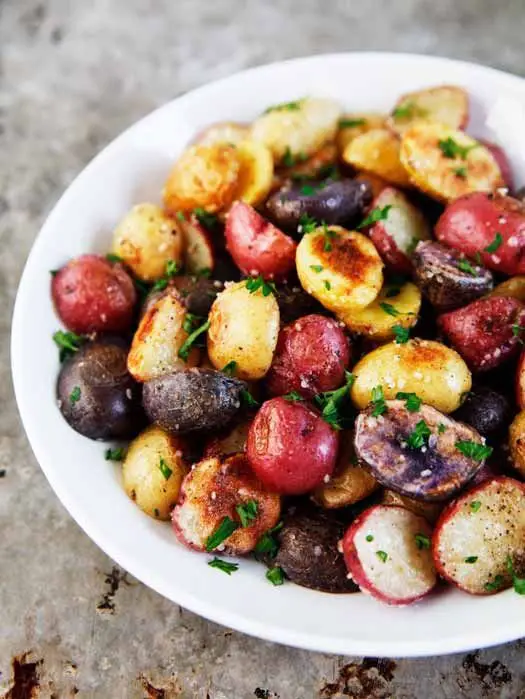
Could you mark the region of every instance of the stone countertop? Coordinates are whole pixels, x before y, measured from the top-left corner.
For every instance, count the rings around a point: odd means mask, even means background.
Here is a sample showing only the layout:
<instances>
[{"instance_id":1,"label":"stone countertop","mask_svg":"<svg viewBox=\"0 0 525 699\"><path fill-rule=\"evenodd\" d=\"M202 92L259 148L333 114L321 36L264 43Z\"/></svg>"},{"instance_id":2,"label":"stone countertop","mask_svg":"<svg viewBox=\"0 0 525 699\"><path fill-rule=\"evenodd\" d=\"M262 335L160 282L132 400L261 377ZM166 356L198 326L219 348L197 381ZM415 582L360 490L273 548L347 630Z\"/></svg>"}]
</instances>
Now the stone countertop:
<instances>
[{"instance_id":1,"label":"stone countertop","mask_svg":"<svg viewBox=\"0 0 525 699\"><path fill-rule=\"evenodd\" d=\"M42 221L65 187L93 156L126 126L166 101L198 85L249 66L312 53L370 49L398 50L460 57L525 75L522 0L369 0L365 2L298 0L0 0L0 292L1 296L0 471L0 695L12 699L80 697L98 699L246 699L429 698L525 698L525 661L522 642L478 652L423 660L386 660L346 658L288 649L229 631L177 607L126 575L88 539L61 506L38 467L25 438L13 400L10 378L8 339L13 300L23 263Z\"/></svg>"}]
</instances>

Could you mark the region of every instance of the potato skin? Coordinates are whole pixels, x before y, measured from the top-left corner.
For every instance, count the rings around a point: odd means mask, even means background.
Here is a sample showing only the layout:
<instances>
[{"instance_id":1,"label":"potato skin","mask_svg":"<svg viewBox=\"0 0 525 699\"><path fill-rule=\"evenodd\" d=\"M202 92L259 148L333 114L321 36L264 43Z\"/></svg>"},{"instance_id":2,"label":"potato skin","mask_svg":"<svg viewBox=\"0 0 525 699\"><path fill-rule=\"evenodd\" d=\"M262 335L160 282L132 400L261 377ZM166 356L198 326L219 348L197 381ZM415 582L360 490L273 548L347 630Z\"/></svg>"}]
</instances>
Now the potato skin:
<instances>
[{"instance_id":1,"label":"potato skin","mask_svg":"<svg viewBox=\"0 0 525 699\"><path fill-rule=\"evenodd\" d=\"M351 398L358 409L364 409L370 401L373 387L381 385L386 399L393 399L398 392L414 392L426 403L445 413L453 412L459 407L463 394L470 390L472 383L471 374L464 361L457 352L436 341L412 339L403 344L392 343L386 344L366 354L353 368L356 379L351 391Z\"/></svg>"},{"instance_id":2,"label":"potato skin","mask_svg":"<svg viewBox=\"0 0 525 699\"><path fill-rule=\"evenodd\" d=\"M116 228L113 235L112 252L121 258L126 265L130 268L135 276L144 281L151 282L159 279L165 275L167 262L171 261L180 262L182 258L183 246L183 238L176 221L164 213L158 206L148 203L144 203L135 206L129 211Z\"/></svg>"},{"instance_id":3,"label":"potato skin","mask_svg":"<svg viewBox=\"0 0 525 699\"><path fill-rule=\"evenodd\" d=\"M525 478L525 410L523 410L517 414L510 426L509 431L509 443L510 453L512 461L511 462L513 466L522 478Z\"/></svg>"},{"instance_id":4,"label":"potato skin","mask_svg":"<svg viewBox=\"0 0 525 699\"><path fill-rule=\"evenodd\" d=\"M159 520L169 520L172 510L178 499L182 481L189 469L184 457L187 446L182 438L172 436L158 426L150 425L130 443L122 468L122 475L124 488L129 497L148 515ZM162 459L164 469L160 468Z\"/></svg>"},{"instance_id":5,"label":"potato skin","mask_svg":"<svg viewBox=\"0 0 525 699\"><path fill-rule=\"evenodd\" d=\"M266 378L266 384L269 394L273 396L282 395L295 391L306 398L310 398L319 393L335 389L343 383L350 358L349 342L336 322L323 316L313 314L301 318L294 323L281 329L271 367Z\"/></svg>"},{"instance_id":6,"label":"potato skin","mask_svg":"<svg viewBox=\"0 0 525 699\"><path fill-rule=\"evenodd\" d=\"M525 274L525 205L513 198L497 194L492 195L481 192L476 192L460 198L449 204L436 224L435 235L439 241L472 257L479 253L483 264L488 268L511 275ZM484 250L495 241L498 232L503 241L494 252L490 253Z\"/></svg>"},{"instance_id":7,"label":"potato skin","mask_svg":"<svg viewBox=\"0 0 525 699\"><path fill-rule=\"evenodd\" d=\"M502 433L507 426L510 415L510 404L505 396L485 386L474 386L469 392L459 409L454 414L454 418L470 425L485 437L492 437Z\"/></svg>"},{"instance_id":8,"label":"potato skin","mask_svg":"<svg viewBox=\"0 0 525 699\"><path fill-rule=\"evenodd\" d=\"M516 299L503 297L486 297L473 302L467 306L441 315L437 323L449 341L473 370L480 372L493 369L518 352L520 347L519 333L514 335L513 326L525 326L525 306Z\"/></svg>"},{"instance_id":9,"label":"potato skin","mask_svg":"<svg viewBox=\"0 0 525 699\"><path fill-rule=\"evenodd\" d=\"M255 276L262 275L264 279L277 280L286 279L295 266L296 243L258 213L247 203L237 201L233 205L228 215L225 230L227 248L235 263L245 275Z\"/></svg>"},{"instance_id":10,"label":"potato skin","mask_svg":"<svg viewBox=\"0 0 525 699\"><path fill-rule=\"evenodd\" d=\"M137 297L133 282L121 264L112 264L102 256L87 254L71 260L54 275L51 284L51 294L58 315L68 330L81 334L96 332L118 333L127 331L131 325Z\"/></svg>"},{"instance_id":11,"label":"potato skin","mask_svg":"<svg viewBox=\"0 0 525 699\"><path fill-rule=\"evenodd\" d=\"M57 396L59 408L64 418L73 429L88 438L101 440L133 438L143 424L144 418L140 403L140 388L126 369L127 346L123 342L115 338L108 337L99 341L86 343L80 350L62 364L57 382Z\"/></svg>"},{"instance_id":12,"label":"potato skin","mask_svg":"<svg viewBox=\"0 0 525 699\"><path fill-rule=\"evenodd\" d=\"M296 495L308 492L320 485L326 477L330 478L335 465L339 441L339 435L313 410L301 402L291 402L279 397L265 402L257 413L248 433L247 448L248 459L254 471L268 489L283 494Z\"/></svg>"},{"instance_id":13,"label":"potato skin","mask_svg":"<svg viewBox=\"0 0 525 699\"><path fill-rule=\"evenodd\" d=\"M143 402L146 413L150 420L169 432L177 434L215 430L225 427L237 414L241 405L241 393L246 387L245 383L227 376L217 371L194 367L152 379L143 386Z\"/></svg>"},{"instance_id":14,"label":"potato skin","mask_svg":"<svg viewBox=\"0 0 525 699\"><path fill-rule=\"evenodd\" d=\"M348 231L338 226L331 226L325 229L321 227L303 237L298 246L296 257L297 271L302 287L326 308L336 313L362 309L370 304L378 296L383 280L383 264L373 244L365 235L352 231Z\"/></svg>"},{"instance_id":15,"label":"potato skin","mask_svg":"<svg viewBox=\"0 0 525 699\"><path fill-rule=\"evenodd\" d=\"M210 360L217 369L221 369L232 361L236 361L236 374L239 378L247 380L257 380L262 378L270 367L277 342L279 327L279 308L273 293L264 296L260 288L252 293L247 288L245 281L230 285L218 295L210 311L207 347Z\"/></svg>"}]
</instances>

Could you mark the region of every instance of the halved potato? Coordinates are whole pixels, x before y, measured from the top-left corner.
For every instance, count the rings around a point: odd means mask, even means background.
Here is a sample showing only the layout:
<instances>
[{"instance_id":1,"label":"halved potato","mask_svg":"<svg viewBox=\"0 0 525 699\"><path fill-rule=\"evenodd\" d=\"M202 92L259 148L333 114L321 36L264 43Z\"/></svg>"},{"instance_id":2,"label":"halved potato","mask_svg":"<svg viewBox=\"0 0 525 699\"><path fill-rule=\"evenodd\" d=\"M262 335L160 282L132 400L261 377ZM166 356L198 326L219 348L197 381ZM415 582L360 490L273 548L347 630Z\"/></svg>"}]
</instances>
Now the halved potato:
<instances>
[{"instance_id":1,"label":"halved potato","mask_svg":"<svg viewBox=\"0 0 525 699\"><path fill-rule=\"evenodd\" d=\"M517 275L504 281L495 287L488 295L491 296L502 296L515 298L525 303L525 275Z\"/></svg>"},{"instance_id":2,"label":"halved potato","mask_svg":"<svg viewBox=\"0 0 525 699\"><path fill-rule=\"evenodd\" d=\"M352 113L345 114L339 119L336 141L339 152L342 153L351 141L360 135L374 129L383 129L386 124L386 119L384 115L373 113Z\"/></svg>"},{"instance_id":3,"label":"halved potato","mask_svg":"<svg viewBox=\"0 0 525 699\"><path fill-rule=\"evenodd\" d=\"M349 143L342 154L343 161L359 170L362 170L397 185L404 187L410 186L410 181L406 172L400 161L400 142L396 135L388 129L373 129L358 136Z\"/></svg>"},{"instance_id":4,"label":"halved potato","mask_svg":"<svg viewBox=\"0 0 525 699\"><path fill-rule=\"evenodd\" d=\"M395 296L390 295L395 289L390 285L385 285L376 299L366 308L337 315L351 331L362 334L371 339L379 341L386 341L395 337L394 326L409 328L416 324L421 304L421 293L418 287L411 282L406 282Z\"/></svg>"},{"instance_id":5,"label":"halved potato","mask_svg":"<svg viewBox=\"0 0 525 699\"><path fill-rule=\"evenodd\" d=\"M238 144L236 149L240 164L240 169L237 187L233 199L239 199L253 206L257 206L264 201L271 189L273 180L273 160L271 152L264 144L251 140L245 140Z\"/></svg>"},{"instance_id":6,"label":"halved potato","mask_svg":"<svg viewBox=\"0 0 525 699\"><path fill-rule=\"evenodd\" d=\"M200 356L199 348L192 347L186 362L177 355L189 334L183 328L186 311L175 290L170 289L148 308L142 319L134 336L128 356L127 367L131 375L138 381L144 382L179 370L198 365Z\"/></svg>"},{"instance_id":7,"label":"halved potato","mask_svg":"<svg viewBox=\"0 0 525 699\"><path fill-rule=\"evenodd\" d=\"M215 259L213 245L209 233L199 221L196 215L192 214L190 217L180 221L180 226L184 236L185 242L185 250L184 254L185 270L191 274L197 274L205 270L213 270L215 263Z\"/></svg>"},{"instance_id":8,"label":"halved potato","mask_svg":"<svg viewBox=\"0 0 525 699\"><path fill-rule=\"evenodd\" d=\"M341 313L364 308L374 300L380 291L383 280L383 264L372 242L364 235L354 231L349 231L339 226L321 226L311 233L304 235L297 248L296 255L297 272L301 283L306 292L312 295L326 308L336 313Z\"/></svg>"},{"instance_id":9,"label":"halved potato","mask_svg":"<svg viewBox=\"0 0 525 699\"><path fill-rule=\"evenodd\" d=\"M249 137L250 126L246 124L234 122L219 122L210 125L198 134L194 141L194 144L208 146L220 144L237 145L242 141Z\"/></svg>"},{"instance_id":10,"label":"halved potato","mask_svg":"<svg viewBox=\"0 0 525 699\"><path fill-rule=\"evenodd\" d=\"M420 121L413 124L402 136L400 155L401 161L413 184L424 192L443 202L447 202L472 192L489 192L504 186L504 181L499 167L494 157L487 148L463 132L438 123Z\"/></svg>"},{"instance_id":11,"label":"halved potato","mask_svg":"<svg viewBox=\"0 0 525 699\"><path fill-rule=\"evenodd\" d=\"M457 86L444 85L404 94L397 102L388 120L388 126L401 136L415 121L422 120L439 122L454 129L462 129L466 127L469 115L469 103L467 91Z\"/></svg>"}]
</instances>

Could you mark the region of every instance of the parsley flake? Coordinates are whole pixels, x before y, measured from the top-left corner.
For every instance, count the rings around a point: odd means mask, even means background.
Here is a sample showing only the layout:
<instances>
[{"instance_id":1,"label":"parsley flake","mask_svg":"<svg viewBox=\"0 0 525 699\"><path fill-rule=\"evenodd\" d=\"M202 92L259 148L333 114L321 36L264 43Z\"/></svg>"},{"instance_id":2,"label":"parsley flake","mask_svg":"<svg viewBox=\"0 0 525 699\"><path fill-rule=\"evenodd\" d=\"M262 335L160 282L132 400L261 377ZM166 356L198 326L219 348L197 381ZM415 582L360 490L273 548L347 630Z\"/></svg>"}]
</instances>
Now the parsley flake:
<instances>
[{"instance_id":1,"label":"parsley flake","mask_svg":"<svg viewBox=\"0 0 525 699\"><path fill-rule=\"evenodd\" d=\"M296 111L300 109L304 98L302 99L285 103L282 103L268 107L263 113L266 114L276 111Z\"/></svg>"},{"instance_id":2,"label":"parsley flake","mask_svg":"<svg viewBox=\"0 0 525 699\"><path fill-rule=\"evenodd\" d=\"M385 401L383 389L380 384L372 389L371 396L371 403L373 407L372 416L377 417L387 412L387 407Z\"/></svg>"},{"instance_id":3,"label":"parsley flake","mask_svg":"<svg viewBox=\"0 0 525 699\"><path fill-rule=\"evenodd\" d=\"M366 119L362 118L341 118L338 123L339 128L354 128L366 125Z\"/></svg>"},{"instance_id":4,"label":"parsley flake","mask_svg":"<svg viewBox=\"0 0 525 699\"><path fill-rule=\"evenodd\" d=\"M472 512L478 512L481 507L481 502L479 501L472 501L470 504L470 508Z\"/></svg>"},{"instance_id":5,"label":"parsley flake","mask_svg":"<svg viewBox=\"0 0 525 699\"><path fill-rule=\"evenodd\" d=\"M431 543L429 538L427 535L420 533L416 533L415 536L416 545L419 550L430 549Z\"/></svg>"},{"instance_id":6,"label":"parsley flake","mask_svg":"<svg viewBox=\"0 0 525 699\"><path fill-rule=\"evenodd\" d=\"M219 220L216 214L210 213L201 207L198 207L193 210L193 212L198 221L204 228L209 229L214 229L217 225Z\"/></svg>"},{"instance_id":7,"label":"parsley flake","mask_svg":"<svg viewBox=\"0 0 525 699\"><path fill-rule=\"evenodd\" d=\"M104 456L105 460L112 461L122 461L124 458L124 448L109 448L105 451Z\"/></svg>"},{"instance_id":8,"label":"parsley flake","mask_svg":"<svg viewBox=\"0 0 525 699\"><path fill-rule=\"evenodd\" d=\"M369 534L365 537L365 538L367 542L372 542L374 539L373 535Z\"/></svg>"},{"instance_id":9,"label":"parsley flake","mask_svg":"<svg viewBox=\"0 0 525 699\"><path fill-rule=\"evenodd\" d=\"M278 586L284 584L284 572L282 568L277 566L269 569L266 573L266 577L268 581L272 583L274 586Z\"/></svg>"},{"instance_id":10,"label":"parsley flake","mask_svg":"<svg viewBox=\"0 0 525 699\"><path fill-rule=\"evenodd\" d=\"M304 400L303 396L302 396L296 391L292 391L282 396L282 398L290 402L300 401Z\"/></svg>"},{"instance_id":11,"label":"parsley flake","mask_svg":"<svg viewBox=\"0 0 525 699\"><path fill-rule=\"evenodd\" d=\"M410 100L401 104L393 110L392 115L395 121L402 120L406 120L411 119L415 117L423 117L427 115L429 111L417 105L414 101Z\"/></svg>"},{"instance_id":12,"label":"parsley flake","mask_svg":"<svg viewBox=\"0 0 525 699\"><path fill-rule=\"evenodd\" d=\"M239 565L235 563L231 563L216 557L210 561L208 561L208 565L213 568L220 570L228 575L231 575L231 573L237 571L239 567Z\"/></svg>"},{"instance_id":13,"label":"parsley flake","mask_svg":"<svg viewBox=\"0 0 525 699\"><path fill-rule=\"evenodd\" d=\"M468 564L473 564L477 562L478 558L478 556L469 556L464 559L464 562Z\"/></svg>"},{"instance_id":14,"label":"parsley flake","mask_svg":"<svg viewBox=\"0 0 525 699\"><path fill-rule=\"evenodd\" d=\"M232 360L225 365L222 370L223 373L229 376L233 376L237 366L237 362L233 360Z\"/></svg>"},{"instance_id":15,"label":"parsley flake","mask_svg":"<svg viewBox=\"0 0 525 699\"><path fill-rule=\"evenodd\" d=\"M258 502L252 499L238 505L235 508L240 520L242 528L250 527L250 523L254 521L257 517L258 511Z\"/></svg>"},{"instance_id":16,"label":"parsley flake","mask_svg":"<svg viewBox=\"0 0 525 699\"><path fill-rule=\"evenodd\" d=\"M439 423L438 428L438 434L443 434L446 430L447 428L444 423Z\"/></svg>"},{"instance_id":17,"label":"parsley flake","mask_svg":"<svg viewBox=\"0 0 525 699\"><path fill-rule=\"evenodd\" d=\"M78 351L85 340L85 338L72 332L66 332L59 330L53 334L52 338L59 349L59 359L61 363L68 357L73 355Z\"/></svg>"},{"instance_id":18,"label":"parsley flake","mask_svg":"<svg viewBox=\"0 0 525 699\"><path fill-rule=\"evenodd\" d=\"M398 392L396 395L396 399L405 400L405 406L409 412L418 412L422 403L422 399L415 393L411 392L410 393L404 392Z\"/></svg>"},{"instance_id":19,"label":"parsley flake","mask_svg":"<svg viewBox=\"0 0 525 699\"><path fill-rule=\"evenodd\" d=\"M427 445L429 437L431 436L431 431L424 419L419 421L416 425L414 429L408 437L406 441L407 446L411 449L421 449Z\"/></svg>"},{"instance_id":20,"label":"parsley flake","mask_svg":"<svg viewBox=\"0 0 525 699\"><path fill-rule=\"evenodd\" d=\"M521 595L525 595L525 578L521 578L516 574L513 562L510 554L507 558L507 568L511 576L512 576L513 586L516 593Z\"/></svg>"},{"instance_id":21,"label":"parsley flake","mask_svg":"<svg viewBox=\"0 0 525 699\"><path fill-rule=\"evenodd\" d=\"M393 205L387 205L383 207L374 208L357 227L358 230L372 225L380 221L388 219L388 214Z\"/></svg>"},{"instance_id":22,"label":"parsley flake","mask_svg":"<svg viewBox=\"0 0 525 699\"><path fill-rule=\"evenodd\" d=\"M386 302L381 302L379 305L382 310L389 315L393 317L396 317L400 315L400 312L392 305Z\"/></svg>"},{"instance_id":23,"label":"parsley flake","mask_svg":"<svg viewBox=\"0 0 525 699\"><path fill-rule=\"evenodd\" d=\"M488 253L493 253L497 251L502 244L503 242L503 238L501 234L502 233L496 232L495 236L492 242L483 250Z\"/></svg>"},{"instance_id":24,"label":"parsley flake","mask_svg":"<svg viewBox=\"0 0 525 699\"><path fill-rule=\"evenodd\" d=\"M324 280L324 286L326 290L331 290L331 284L328 280Z\"/></svg>"},{"instance_id":25,"label":"parsley flake","mask_svg":"<svg viewBox=\"0 0 525 699\"><path fill-rule=\"evenodd\" d=\"M477 143L470 146L461 146L449 136L447 139L438 141L438 146L445 157L451 159L460 158L464 160L466 159L469 152L479 146Z\"/></svg>"},{"instance_id":26,"label":"parsley flake","mask_svg":"<svg viewBox=\"0 0 525 699\"><path fill-rule=\"evenodd\" d=\"M173 472L171 468L167 465L166 461L161 457L159 463L159 468L165 480L169 480Z\"/></svg>"},{"instance_id":27,"label":"parsley flake","mask_svg":"<svg viewBox=\"0 0 525 699\"><path fill-rule=\"evenodd\" d=\"M318 228L320 224L312 217L306 214L302 214L299 220L299 232L306 234L312 233L314 231Z\"/></svg>"},{"instance_id":28,"label":"parsley flake","mask_svg":"<svg viewBox=\"0 0 525 699\"><path fill-rule=\"evenodd\" d=\"M286 167L292 167L295 165L296 161L289 147L287 147L284 154L282 158L282 164Z\"/></svg>"},{"instance_id":29,"label":"parsley flake","mask_svg":"<svg viewBox=\"0 0 525 699\"><path fill-rule=\"evenodd\" d=\"M355 376L349 372L345 370L345 384L338 389L322 393L315 396L313 400L316 405L321 411L321 415L324 420L335 429L338 430L348 426L351 421L351 412L352 408L350 400L350 390L355 380Z\"/></svg>"},{"instance_id":30,"label":"parsley flake","mask_svg":"<svg viewBox=\"0 0 525 699\"><path fill-rule=\"evenodd\" d=\"M476 461L482 461L489 457L493 451L492 447L468 440L460 440L455 443L456 448L464 455Z\"/></svg>"},{"instance_id":31,"label":"parsley flake","mask_svg":"<svg viewBox=\"0 0 525 699\"><path fill-rule=\"evenodd\" d=\"M283 522L279 522L277 525L263 534L258 541L254 549L255 554L268 554L271 558L275 558L279 549L279 544L274 536L283 526Z\"/></svg>"},{"instance_id":32,"label":"parsley flake","mask_svg":"<svg viewBox=\"0 0 525 699\"><path fill-rule=\"evenodd\" d=\"M106 254L106 259L111 263L122 263L123 259L119 256L113 253L110 253Z\"/></svg>"},{"instance_id":33,"label":"parsley flake","mask_svg":"<svg viewBox=\"0 0 525 699\"><path fill-rule=\"evenodd\" d=\"M518 339L521 344L525 344L521 337L521 334L525 331L525 327L518 324L513 324L511 327L512 332L513 336L518 338Z\"/></svg>"},{"instance_id":34,"label":"parsley flake","mask_svg":"<svg viewBox=\"0 0 525 699\"><path fill-rule=\"evenodd\" d=\"M221 544L238 529L240 525L228 516L225 516L216 529L207 539L205 549L209 552L217 548Z\"/></svg>"},{"instance_id":35,"label":"parsley flake","mask_svg":"<svg viewBox=\"0 0 525 699\"><path fill-rule=\"evenodd\" d=\"M316 191L316 187L310 184L306 184L300 187L300 193L305 196L309 196L313 195Z\"/></svg>"},{"instance_id":36,"label":"parsley flake","mask_svg":"<svg viewBox=\"0 0 525 699\"><path fill-rule=\"evenodd\" d=\"M74 404L80 400L81 394L81 390L79 386L75 386L72 390L69 397L70 399L71 404Z\"/></svg>"},{"instance_id":37,"label":"parsley flake","mask_svg":"<svg viewBox=\"0 0 525 699\"><path fill-rule=\"evenodd\" d=\"M255 293L260 289L264 297L268 296L272 293L276 293L276 289L274 283L265 281L261 274L257 277L250 277L246 282L246 287L251 294Z\"/></svg>"},{"instance_id":38,"label":"parsley flake","mask_svg":"<svg viewBox=\"0 0 525 699\"><path fill-rule=\"evenodd\" d=\"M196 344L196 342L200 336L208 330L210 326L210 321L208 320L200 326L190 334L179 350L178 353L179 358L186 362L192 347Z\"/></svg>"},{"instance_id":39,"label":"parsley flake","mask_svg":"<svg viewBox=\"0 0 525 699\"><path fill-rule=\"evenodd\" d=\"M397 324L392 327L392 331L394 332L395 342L398 344L404 344L409 341L410 335L410 329Z\"/></svg>"},{"instance_id":40,"label":"parsley flake","mask_svg":"<svg viewBox=\"0 0 525 699\"><path fill-rule=\"evenodd\" d=\"M504 583L504 579L502 575L496 575L492 581L487 582L484 586L485 591L490 592L494 592L500 590Z\"/></svg>"},{"instance_id":41,"label":"parsley flake","mask_svg":"<svg viewBox=\"0 0 525 699\"><path fill-rule=\"evenodd\" d=\"M186 219L185 213L182 211L178 211L176 214L176 218L180 221L185 221Z\"/></svg>"},{"instance_id":42,"label":"parsley flake","mask_svg":"<svg viewBox=\"0 0 525 699\"><path fill-rule=\"evenodd\" d=\"M477 272L475 268L471 265L469 261L465 259L462 259L458 260L457 265L458 269L471 275L472 276L477 276Z\"/></svg>"},{"instance_id":43,"label":"parsley flake","mask_svg":"<svg viewBox=\"0 0 525 699\"><path fill-rule=\"evenodd\" d=\"M385 551L379 550L377 551L376 552L376 556L384 563L386 562L388 558L388 554Z\"/></svg>"},{"instance_id":44,"label":"parsley flake","mask_svg":"<svg viewBox=\"0 0 525 699\"><path fill-rule=\"evenodd\" d=\"M319 273L323 271L324 267L321 265L310 265L310 269L312 269L315 273Z\"/></svg>"},{"instance_id":45,"label":"parsley flake","mask_svg":"<svg viewBox=\"0 0 525 699\"><path fill-rule=\"evenodd\" d=\"M240 393L240 397L244 407L251 408L258 407L259 403L255 400L249 391L243 388Z\"/></svg>"},{"instance_id":46,"label":"parsley flake","mask_svg":"<svg viewBox=\"0 0 525 699\"><path fill-rule=\"evenodd\" d=\"M464 165L456 168L453 171L456 176L461 178L464 179L466 178L468 173L467 171L467 167Z\"/></svg>"}]
</instances>

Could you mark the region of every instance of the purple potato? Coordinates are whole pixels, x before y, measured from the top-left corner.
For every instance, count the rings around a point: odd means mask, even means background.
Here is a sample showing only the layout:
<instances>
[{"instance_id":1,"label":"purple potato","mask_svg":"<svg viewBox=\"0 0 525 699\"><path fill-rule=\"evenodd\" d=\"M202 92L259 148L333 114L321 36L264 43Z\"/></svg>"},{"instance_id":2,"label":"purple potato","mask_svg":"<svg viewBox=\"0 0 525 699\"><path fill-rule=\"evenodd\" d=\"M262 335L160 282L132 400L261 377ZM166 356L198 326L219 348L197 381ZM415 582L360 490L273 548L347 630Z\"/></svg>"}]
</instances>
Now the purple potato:
<instances>
[{"instance_id":1,"label":"purple potato","mask_svg":"<svg viewBox=\"0 0 525 699\"><path fill-rule=\"evenodd\" d=\"M470 391L462 404L454 414L454 418L470 425L484 437L489 437L504 431L510 422L511 412L509 402L504 395L485 386L477 386Z\"/></svg>"}]
</instances>

